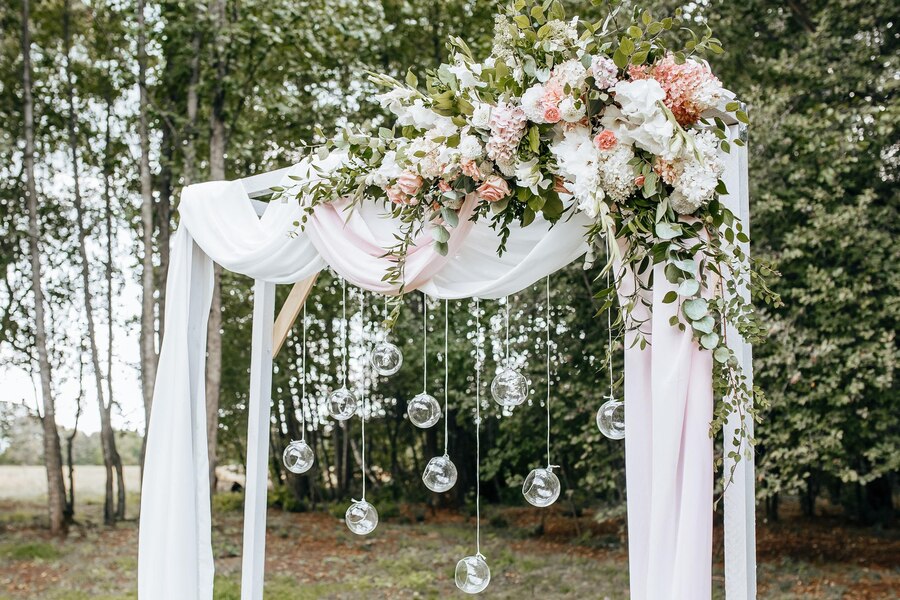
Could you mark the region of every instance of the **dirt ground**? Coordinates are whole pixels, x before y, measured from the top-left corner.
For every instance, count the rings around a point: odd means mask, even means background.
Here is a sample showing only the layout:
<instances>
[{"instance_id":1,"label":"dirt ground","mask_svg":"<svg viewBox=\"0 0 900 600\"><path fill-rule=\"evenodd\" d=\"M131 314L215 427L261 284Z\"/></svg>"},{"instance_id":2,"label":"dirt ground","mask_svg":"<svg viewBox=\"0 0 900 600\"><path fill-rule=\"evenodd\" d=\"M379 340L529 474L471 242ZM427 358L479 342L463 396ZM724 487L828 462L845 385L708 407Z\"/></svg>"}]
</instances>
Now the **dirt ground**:
<instances>
[{"instance_id":1,"label":"dirt ground","mask_svg":"<svg viewBox=\"0 0 900 600\"><path fill-rule=\"evenodd\" d=\"M456 560L474 551L474 524L473 519L420 506L384 506L386 516L372 535L361 538L350 533L338 517L344 507L338 504L320 512L294 514L271 508L267 519L266 600L445 598L458 595L452 579ZM483 513L482 548L492 570L492 582L483 597L501 599L627 599L627 552L622 520L598 522L589 514L577 519L563 515L561 509L542 511L524 508L487 508ZM129 520L112 529L99 525L101 508L96 498L77 507L77 522L65 540L51 539L43 527L45 518L39 496L14 498L0 469L0 599L95 600L135 598L137 523L133 520L138 498L129 495ZM808 521L790 514L778 524L758 524L760 599L844 599L859 600L900 598L900 533L853 527L835 517ZM241 517L239 495L219 494L214 515L214 545L217 600L238 600L240 581ZM713 586L715 598L723 597L721 530L717 527ZM90 486L84 481L75 483L86 497Z\"/></svg>"}]
</instances>

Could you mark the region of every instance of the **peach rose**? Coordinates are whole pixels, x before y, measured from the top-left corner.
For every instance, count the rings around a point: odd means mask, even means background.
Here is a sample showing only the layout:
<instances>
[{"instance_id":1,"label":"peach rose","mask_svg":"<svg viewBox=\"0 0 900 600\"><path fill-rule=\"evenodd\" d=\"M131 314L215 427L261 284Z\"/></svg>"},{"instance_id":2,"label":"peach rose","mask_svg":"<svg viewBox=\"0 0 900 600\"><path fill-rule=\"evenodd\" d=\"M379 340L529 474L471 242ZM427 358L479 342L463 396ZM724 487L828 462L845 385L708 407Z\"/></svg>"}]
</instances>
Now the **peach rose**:
<instances>
[{"instance_id":1,"label":"peach rose","mask_svg":"<svg viewBox=\"0 0 900 600\"><path fill-rule=\"evenodd\" d=\"M557 106L550 105L545 107L543 116L545 121L548 123L557 123L560 119L560 112Z\"/></svg>"},{"instance_id":2,"label":"peach rose","mask_svg":"<svg viewBox=\"0 0 900 600\"><path fill-rule=\"evenodd\" d=\"M637 187L641 187L643 186L645 182L645 178L643 175L639 175L634 179L634 183Z\"/></svg>"},{"instance_id":3,"label":"peach rose","mask_svg":"<svg viewBox=\"0 0 900 600\"><path fill-rule=\"evenodd\" d=\"M594 143L598 149L605 150L611 150L617 143L617 139L613 131L607 129L600 132L594 139Z\"/></svg>"},{"instance_id":4,"label":"peach rose","mask_svg":"<svg viewBox=\"0 0 900 600\"><path fill-rule=\"evenodd\" d=\"M418 193L423 183L423 179L417 174L410 171L404 171L399 177L396 184L400 191L410 196L413 196Z\"/></svg>"},{"instance_id":5,"label":"peach rose","mask_svg":"<svg viewBox=\"0 0 900 600\"><path fill-rule=\"evenodd\" d=\"M391 202L398 205L403 205L408 203L408 196L401 191L397 186L390 186L385 189L385 191L388 197Z\"/></svg>"},{"instance_id":6,"label":"peach rose","mask_svg":"<svg viewBox=\"0 0 900 600\"><path fill-rule=\"evenodd\" d=\"M499 176L495 175L490 175L482 185L477 188L477 192L482 199L488 202L496 202L504 198L509 195L510 189L506 180Z\"/></svg>"},{"instance_id":7,"label":"peach rose","mask_svg":"<svg viewBox=\"0 0 900 600\"><path fill-rule=\"evenodd\" d=\"M476 181L482 181L482 175L480 170L476 162L472 160L466 160L461 163L461 170L464 175L469 177Z\"/></svg>"},{"instance_id":8,"label":"peach rose","mask_svg":"<svg viewBox=\"0 0 900 600\"><path fill-rule=\"evenodd\" d=\"M452 190L452 188L450 184L446 181L442 179L443 180L439 180L438 185L440 191L443 192L448 192Z\"/></svg>"}]
</instances>

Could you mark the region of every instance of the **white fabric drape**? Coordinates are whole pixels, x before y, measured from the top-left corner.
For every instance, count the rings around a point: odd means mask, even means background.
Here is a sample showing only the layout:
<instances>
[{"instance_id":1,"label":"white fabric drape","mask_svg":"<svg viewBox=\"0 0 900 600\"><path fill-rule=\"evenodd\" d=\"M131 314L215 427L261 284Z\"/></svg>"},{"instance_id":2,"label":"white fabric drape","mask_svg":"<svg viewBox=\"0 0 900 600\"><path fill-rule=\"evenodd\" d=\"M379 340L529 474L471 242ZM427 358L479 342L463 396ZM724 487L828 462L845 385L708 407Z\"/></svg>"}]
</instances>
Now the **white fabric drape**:
<instances>
[{"instance_id":1,"label":"white fabric drape","mask_svg":"<svg viewBox=\"0 0 900 600\"><path fill-rule=\"evenodd\" d=\"M318 207L302 233L293 224L303 212L296 201L270 203L260 219L240 182L210 182L185 188L180 205L181 224L173 239L167 285L166 333L161 350L148 433L142 492L139 549L139 597L143 600L212 599L213 569L205 406L205 345L213 282L213 262L252 278L278 283L295 283L329 266L353 285L383 293L397 293L380 281L390 261L382 255L397 227L382 208L370 202L350 214L339 204ZM407 290L418 289L436 298L497 298L521 291L585 253L584 228L591 223L578 213L552 227L540 218L527 228L513 227L504 256L496 256L497 235L483 219L474 224L463 217L451 236L449 256L443 258L433 250L429 239L422 239L411 251L407 274ZM294 174L306 174L305 164L295 167Z\"/></svg>"}]
</instances>

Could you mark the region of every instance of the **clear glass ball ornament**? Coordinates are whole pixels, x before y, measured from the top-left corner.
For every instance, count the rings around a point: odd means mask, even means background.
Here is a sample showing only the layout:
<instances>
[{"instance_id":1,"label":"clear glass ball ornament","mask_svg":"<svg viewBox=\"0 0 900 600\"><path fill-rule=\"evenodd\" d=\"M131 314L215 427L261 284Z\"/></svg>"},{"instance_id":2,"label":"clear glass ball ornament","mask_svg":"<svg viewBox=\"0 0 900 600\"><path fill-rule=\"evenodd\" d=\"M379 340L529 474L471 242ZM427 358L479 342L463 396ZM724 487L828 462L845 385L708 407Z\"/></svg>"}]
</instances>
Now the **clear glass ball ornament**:
<instances>
[{"instance_id":1,"label":"clear glass ball ornament","mask_svg":"<svg viewBox=\"0 0 900 600\"><path fill-rule=\"evenodd\" d=\"M491 384L491 393L495 402L501 406L508 407L512 407L520 405L526 400L528 391L527 379L519 372L510 368L506 368L495 376Z\"/></svg>"},{"instance_id":2,"label":"clear glass ball ornament","mask_svg":"<svg viewBox=\"0 0 900 600\"><path fill-rule=\"evenodd\" d=\"M438 422L442 413L441 408L437 400L429 394L423 392L418 394L408 402L407 411L410 420L415 426L425 429L430 428Z\"/></svg>"},{"instance_id":3,"label":"clear glass ball ornament","mask_svg":"<svg viewBox=\"0 0 900 600\"><path fill-rule=\"evenodd\" d=\"M387 342L381 342L374 347L370 354L370 362L375 371L380 375L385 376L392 375L398 372L403 362L403 358L401 350L394 344Z\"/></svg>"},{"instance_id":4,"label":"clear glass ball ornament","mask_svg":"<svg viewBox=\"0 0 900 600\"><path fill-rule=\"evenodd\" d=\"M422 478L425 485L428 489L434 492L441 493L448 491L454 486L457 480L457 468L447 455L431 458L425 469Z\"/></svg>"},{"instance_id":5,"label":"clear glass ball ornament","mask_svg":"<svg viewBox=\"0 0 900 600\"><path fill-rule=\"evenodd\" d=\"M457 564L455 574L455 581L458 588L462 591L469 594L476 594L485 590L490 582L491 575L490 570L484 558L480 553L472 556L468 556L460 560Z\"/></svg>"},{"instance_id":6,"label":"clear glass ball ornament","mask_svg":"<svg viewBox=\"0 0 900 600\"><path fill-rule=\"evenodd\" d=\"M617 440L622 440L625 436L625 417L624 402L616 399L610 399L600 406L596 416L596 421L598 428L603 435L610 439Z\"/></svg>"},{"instance_id":7,"label":"clear glass ball ornament","mask_svg":"<svg viewBox=\"0 0 900 600\"><path fill-rule=\"evenodd\" d=\"M354 394L345 386L329 394L327 401L327 409L329 414L335 419L339 421L344 421L350 419L356 412L358 405L358 401Z\"/></svg>"},{"instance_id":8,"label":"clear glass ball ornament","mask_svg":"<svg viewBox=\"0 0 900 600\"><path fill-rule=\"evenodd\" d=\"M558 477L552 472L552 468L539 468L532 470L526 478L522 490L523 494L526 500L535 507L547 507L554 503L560 495L561 487Z\"/></svg>"},{"instance_id":9,"label":"clear glass ball ornament","mask_svg":"<svg viewBox=\"0 0 900 600\"><path fill-rule=\"evenodd\" d=\"M345 513L345 522L352 533L359 535L366 535L372 532L376 527L378 523L378 514L373 505L364 500L354 501Z\"/></svg>"},{"instance_id":10,"label":"clear glass ball ornament","mask_svg":"<svg viewBox=\"0 0 900 600\"><path fill-rule=\"evenodd\" d=\"M313 466L315 458L313 450L305 440L298 440L289 442L283 453L283 462L286 469L291 472L297 474L305 473Z\"/></svg>"}]
</instances>

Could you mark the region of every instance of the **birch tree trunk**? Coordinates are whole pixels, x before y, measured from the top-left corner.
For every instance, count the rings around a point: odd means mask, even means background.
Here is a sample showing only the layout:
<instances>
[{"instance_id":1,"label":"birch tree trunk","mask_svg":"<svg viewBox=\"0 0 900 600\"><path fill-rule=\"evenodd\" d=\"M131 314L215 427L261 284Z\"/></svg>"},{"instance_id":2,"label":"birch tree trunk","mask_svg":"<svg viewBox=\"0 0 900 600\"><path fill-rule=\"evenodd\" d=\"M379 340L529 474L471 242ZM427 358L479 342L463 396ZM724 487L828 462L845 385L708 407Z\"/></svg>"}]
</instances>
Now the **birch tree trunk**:
<instances>
[{"instance_id":1,"label":"birch tree trunk","mask_svg":"<svg viewBox=\"0 0 900 600\"><path fill-rule=\"evenodd\" d=\"M106 262L105 266L107 317L107 327L106 384L107 404L105 408L109 420L114 400L112 378L113 370L114 344L113 279L114 270L113 259L113 251L115 235L112 204L111 181L113 165L113 160L111 144L111 125L112 103L111 97L107 95L106 100L103 171L104 185L103 189L105 230L106 234ZM113 456L113 465L116 472L117 488L116 519L121 520L125 519L126 503L126 494L123 467L121 457L116 450Z\"/></svg>"},{"instance_id":2,"label":"birch tree trunk","mask_svg":"<svg viewBox=\"0 0 900 600\"><path fill-rule=\"evenodd\" d=\"M190 62L191 74L188 86L186 104L187 121L183 145L184 160L183 171L183 181L185 186L191 185L194 181L196 170L196 144L195 146L197 117L199 105L199 97L198 90L200 74L201 33L198 25L193 34L191 45L191 58Z\"/></svg>"},{"instance_id":3,"label":"birch tree trunk","mask_svg":"<svg viewBox=\"0 0 900 600\"><path fill-rule=\"evenodd\" d=\"M81 264L81 278L89 344L91 364L93 370L101 427L101 445L106 475L104 510L104 524L111 525L115 523L113 457L117 454L110 418L110 413L104 399L104 388L103 375L100 365L100 351L97 343L90 275L89 259L86 246L87 232L85 224L85 211L81 193L75 109L74 88L71 65L71 7L70 0L65 0L63 13L64 65L68 109L67 122L68 142L73 172L73 199L76 216L76 226L78 238L78 251Z\"/></svg>"},{"instance_id":4,"label":"birch tree trunk","mask_svg":"<svg viewBox=\"0 0 900 600\"><path fill-rule=\"evenodd\" d=\"M40 235L34 165L34 122L32 88L31 43L29 26L30 14L29 0L22 0L22 33L21 38L23 57L23 126L25 140L23 162L26 185L26 208L28 215L28 233L31 270L31 285L34 298L35 338L41 387L43 410L41 415L43 434L43 447L48 489L48 509L50 530L54 534L65 534L67 526L65 515L65 488L63 479L61 445L55 418L55 403L51 380L51 367L48 353L39 245Z\"/></svg>"},{"instance_id":5,"label":"birch tree trunk","mask_svg":"<svg viewBox=\"0 0 900 600\"><path fill-rule=\"evenodd\" d=\"M214 284L210 316L208 327L206 379L207 428L209 459L209 477L211 494L215 492L216 480L219 396L221 384L222 348L221 334L222 320L221 279L222 267L216 264L214 270ZM224 31L226 19L225 11L226 5L225 0L215 0L209 8L214 24L215 79L214 92L210 122L210 180L225 180L226 133L224 113L225 91L225 79L227 75L227 64L223 55L226 47Z\"/></svg>"},{"instance_id":6,"label":"birch tree trunk","mask_svg":"<svg viewBox=\"0 0 900 600\"><path fill-rule=\"evenodd\" d=\"M152 400L156 374L157 360L155 345L155 316L153 258L153 208L152 185L149 156L149 138L147 112L149 103L146 86L147 57L146 52L144 10L144 0L138 0L137 5L138 36L137 43L138 62L139 106L140 169L142 242L143 249L141 282L142 286L141 333L140 351L142 391L145 413L145 427L149 427ZM146 434L141 453L141 462L142 468L146 446Z\"/></svg>"}]
</instances>

